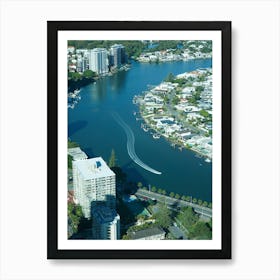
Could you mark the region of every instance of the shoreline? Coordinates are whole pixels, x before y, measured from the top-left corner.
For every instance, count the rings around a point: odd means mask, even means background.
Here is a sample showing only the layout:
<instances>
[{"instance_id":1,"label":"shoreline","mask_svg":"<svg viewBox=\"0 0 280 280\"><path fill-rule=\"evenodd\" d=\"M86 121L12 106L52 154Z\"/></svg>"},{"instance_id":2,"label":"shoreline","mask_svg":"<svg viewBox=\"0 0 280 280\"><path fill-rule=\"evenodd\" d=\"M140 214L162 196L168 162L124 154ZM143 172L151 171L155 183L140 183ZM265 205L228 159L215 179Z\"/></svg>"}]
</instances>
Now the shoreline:
<instances>
[{"instance_id":1,"label":"shoreline","mask_svg":"<svg viewBox=\"0 0 280 280\"><path fill-rule=\"evenodd\" d=\"M120 69L112 69L106 73L92 78L82 78L78 80L68 80L68 93L69 93L77 89L79 89L97 81L103 78L108 76L112 76L119 72L123 71L127 71L130 70L131 66L132 65L128 63L118 68Z\"/></svg>"},{"instance_id":2,"label":"shoreline","mask_svg":"<svg viewBox=\"0 0 280 280\"><path fill-rule=\"evenodd\" d=\"M142 115L140 110L139 109L139 114L140 114L144 122L148 127L149 130L153 130L154 131L162 137L172 146L174 144L175 146L172 148L176 148L176 145L183 149L190 150L196 154L198 154L202 158L206 160L207 159L211 161L213 160L207 156L199 151L191 147L188 147L179 141L174 140L158 130L154 127L150 125L150 124L144 116ZM156 138L155 140L157 140Z\"/></svg>"},{"instance_id":3,"label":"shoreline","mask_svg":"<svg viewBox=\"0 0 280 280\"><path fill-rule=\"evenodd\" d=\"M133 103L137 105L140 117L143 121L141 128L146 132L150 131L154 139L158 139L162 137L174 148L178 147L179 150L186 149L190 150L207 162L212 162L212 117L210 101L211 95L211 90L212 72L204 69L200 71L193 71L180 74L162 82L150 90L142 92L142 94L134 96ZM185 75L192 76L192 82L187 85L186 78L181 78ZM199 102L194 103L192 100L195 94L199 94ZM199 87L201 93L196 93ZM206 112L205 106L209 107ZM205 85L202 88L201 84Z\"/></svg>"},{"instance_id":4,"label":"shoreline","mask_svg":"<svg viewBox=\"0 0 280 280\"><path fill-rule=\"evenodd\" d=\"M140 63L149 64L147 63L151 64L155 64L173 62L177 62L182 61L186 62L192 60L201 60L212 59L212 55L211 57L199 57L189 58L185 58L169 60L158 60L160 61L155 60L151 60L147 61L143 60L139 60L138 58L135 58L135 61Z\"/></svg>"}]
</instances>

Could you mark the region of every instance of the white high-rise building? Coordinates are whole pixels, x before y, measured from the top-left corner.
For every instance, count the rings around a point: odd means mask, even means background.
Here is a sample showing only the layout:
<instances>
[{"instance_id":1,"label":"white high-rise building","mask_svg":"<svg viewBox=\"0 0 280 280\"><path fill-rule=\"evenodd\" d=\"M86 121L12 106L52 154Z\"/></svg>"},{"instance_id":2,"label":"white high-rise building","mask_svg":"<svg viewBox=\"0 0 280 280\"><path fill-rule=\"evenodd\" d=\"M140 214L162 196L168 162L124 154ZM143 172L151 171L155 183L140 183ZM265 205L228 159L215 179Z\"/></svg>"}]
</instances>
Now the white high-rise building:
<instances>
[{"instance_id":1,"label":"white high-rise building","mask_svg":"<svg viewBox=\"0 0 280 280\"><path fill-rule=\"evenodd\" d=\"M94 72L95 72L100 75L105 74L108 72L108 53L106 49L104 48L95 48L90 50L89 51L89 56L88 54L89 64L89 70L91 70Z\"/></svg>"},{"instance_id":2,"label":"white high-rise building","mask_svg":"<svg viewBox=\"0 0 280 280\"><path fill-rule=\"evenodd\" d=\"M72 162L73 168L73 180L74 192L75 198L81 206L85 218L91 218L91 210L93 203L96 205L99 203L108 207L115 210L116 206L116 182L115 173L109 168L105 162L101 157L94 158L74 161Z\"/></svg>"}]
</instances>

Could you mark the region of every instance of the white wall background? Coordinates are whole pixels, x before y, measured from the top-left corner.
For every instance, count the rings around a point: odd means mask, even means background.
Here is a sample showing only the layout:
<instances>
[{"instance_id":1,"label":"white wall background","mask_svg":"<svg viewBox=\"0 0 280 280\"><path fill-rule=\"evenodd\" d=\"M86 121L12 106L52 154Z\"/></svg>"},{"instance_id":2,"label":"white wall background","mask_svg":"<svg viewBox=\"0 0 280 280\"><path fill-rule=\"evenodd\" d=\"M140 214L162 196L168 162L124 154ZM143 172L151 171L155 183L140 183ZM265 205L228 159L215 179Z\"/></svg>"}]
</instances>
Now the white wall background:
<instances>
[{"instance_id":1,"label":"white wall background","mask_svg":"<svg viewBox=\"0 0 280 280\"><path fill-rule=\"evenodd\" d=\"M0 240L0 279L80 279L209 279L280 279L279 212L279 95L279 17L280 5L279 1L148 1L25 1L2 0L0 4L1 48L1 97L0 101L1 129ZM233 189L232 193L233 207L233 259L225 261L210 260L156 261L129 260L125 261L68 260L54 261L46 260L46 178L46 126L47 120L46 99L46 49L47 43L46 20L231 20L233 25L233 104Z\"/></svg>"}]
</instances>

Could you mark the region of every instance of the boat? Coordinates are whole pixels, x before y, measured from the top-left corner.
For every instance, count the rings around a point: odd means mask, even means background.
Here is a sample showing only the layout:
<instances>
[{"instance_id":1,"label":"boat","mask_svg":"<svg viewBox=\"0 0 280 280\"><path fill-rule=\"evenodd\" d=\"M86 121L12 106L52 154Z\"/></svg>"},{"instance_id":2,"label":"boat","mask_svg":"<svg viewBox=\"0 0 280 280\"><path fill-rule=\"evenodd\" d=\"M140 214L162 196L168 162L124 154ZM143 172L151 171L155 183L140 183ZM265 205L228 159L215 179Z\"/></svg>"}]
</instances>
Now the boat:
<instances>
[{"instance_id":1,"label":"boat","mask_svg":"<svg viewBox=\"0 0 280 280\"><path fill-rule=\"evenodd\" d=\"M153 133L153 138L155 139L159 139L160 137L160 135L155 133L154 135Z\"/></svg>"},{"instance_id":2,"label":"boat","mask_svg":"<svg viewBox=\"0 0 280 280\"><path fill-rule=\"evenodd\" d=\"M210 163L211 161L208 157L207 159L206 157L205 162Z\"/></svg>"}]
</instances>

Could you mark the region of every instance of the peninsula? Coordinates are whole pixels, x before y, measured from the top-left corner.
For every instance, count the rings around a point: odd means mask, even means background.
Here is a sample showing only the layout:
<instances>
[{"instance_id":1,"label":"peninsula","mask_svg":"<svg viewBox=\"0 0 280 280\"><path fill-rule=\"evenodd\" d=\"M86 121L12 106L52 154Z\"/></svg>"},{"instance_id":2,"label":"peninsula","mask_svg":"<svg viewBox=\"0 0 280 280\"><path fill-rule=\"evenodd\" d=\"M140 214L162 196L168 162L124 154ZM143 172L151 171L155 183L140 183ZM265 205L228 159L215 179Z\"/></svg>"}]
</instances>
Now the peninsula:
<instances>
[{"instance_id":1,"label":"peninsula","mask_svg":"<svg viewBox=\"0 0 280 280\"><path fill-rule=\"evenodd\" d=\"M139 112L144 121L142 127L145 132L150 130L154 140L163 136L170 142L173 147L177 146L181 149L186 148L195 151L200 156L204 157L206 162L212 161L212 68L206 68L184 73L174 76L171 72L163 82L140 95L134 96L133 102L139 106Z\"/></svg>"}]
</instances>

